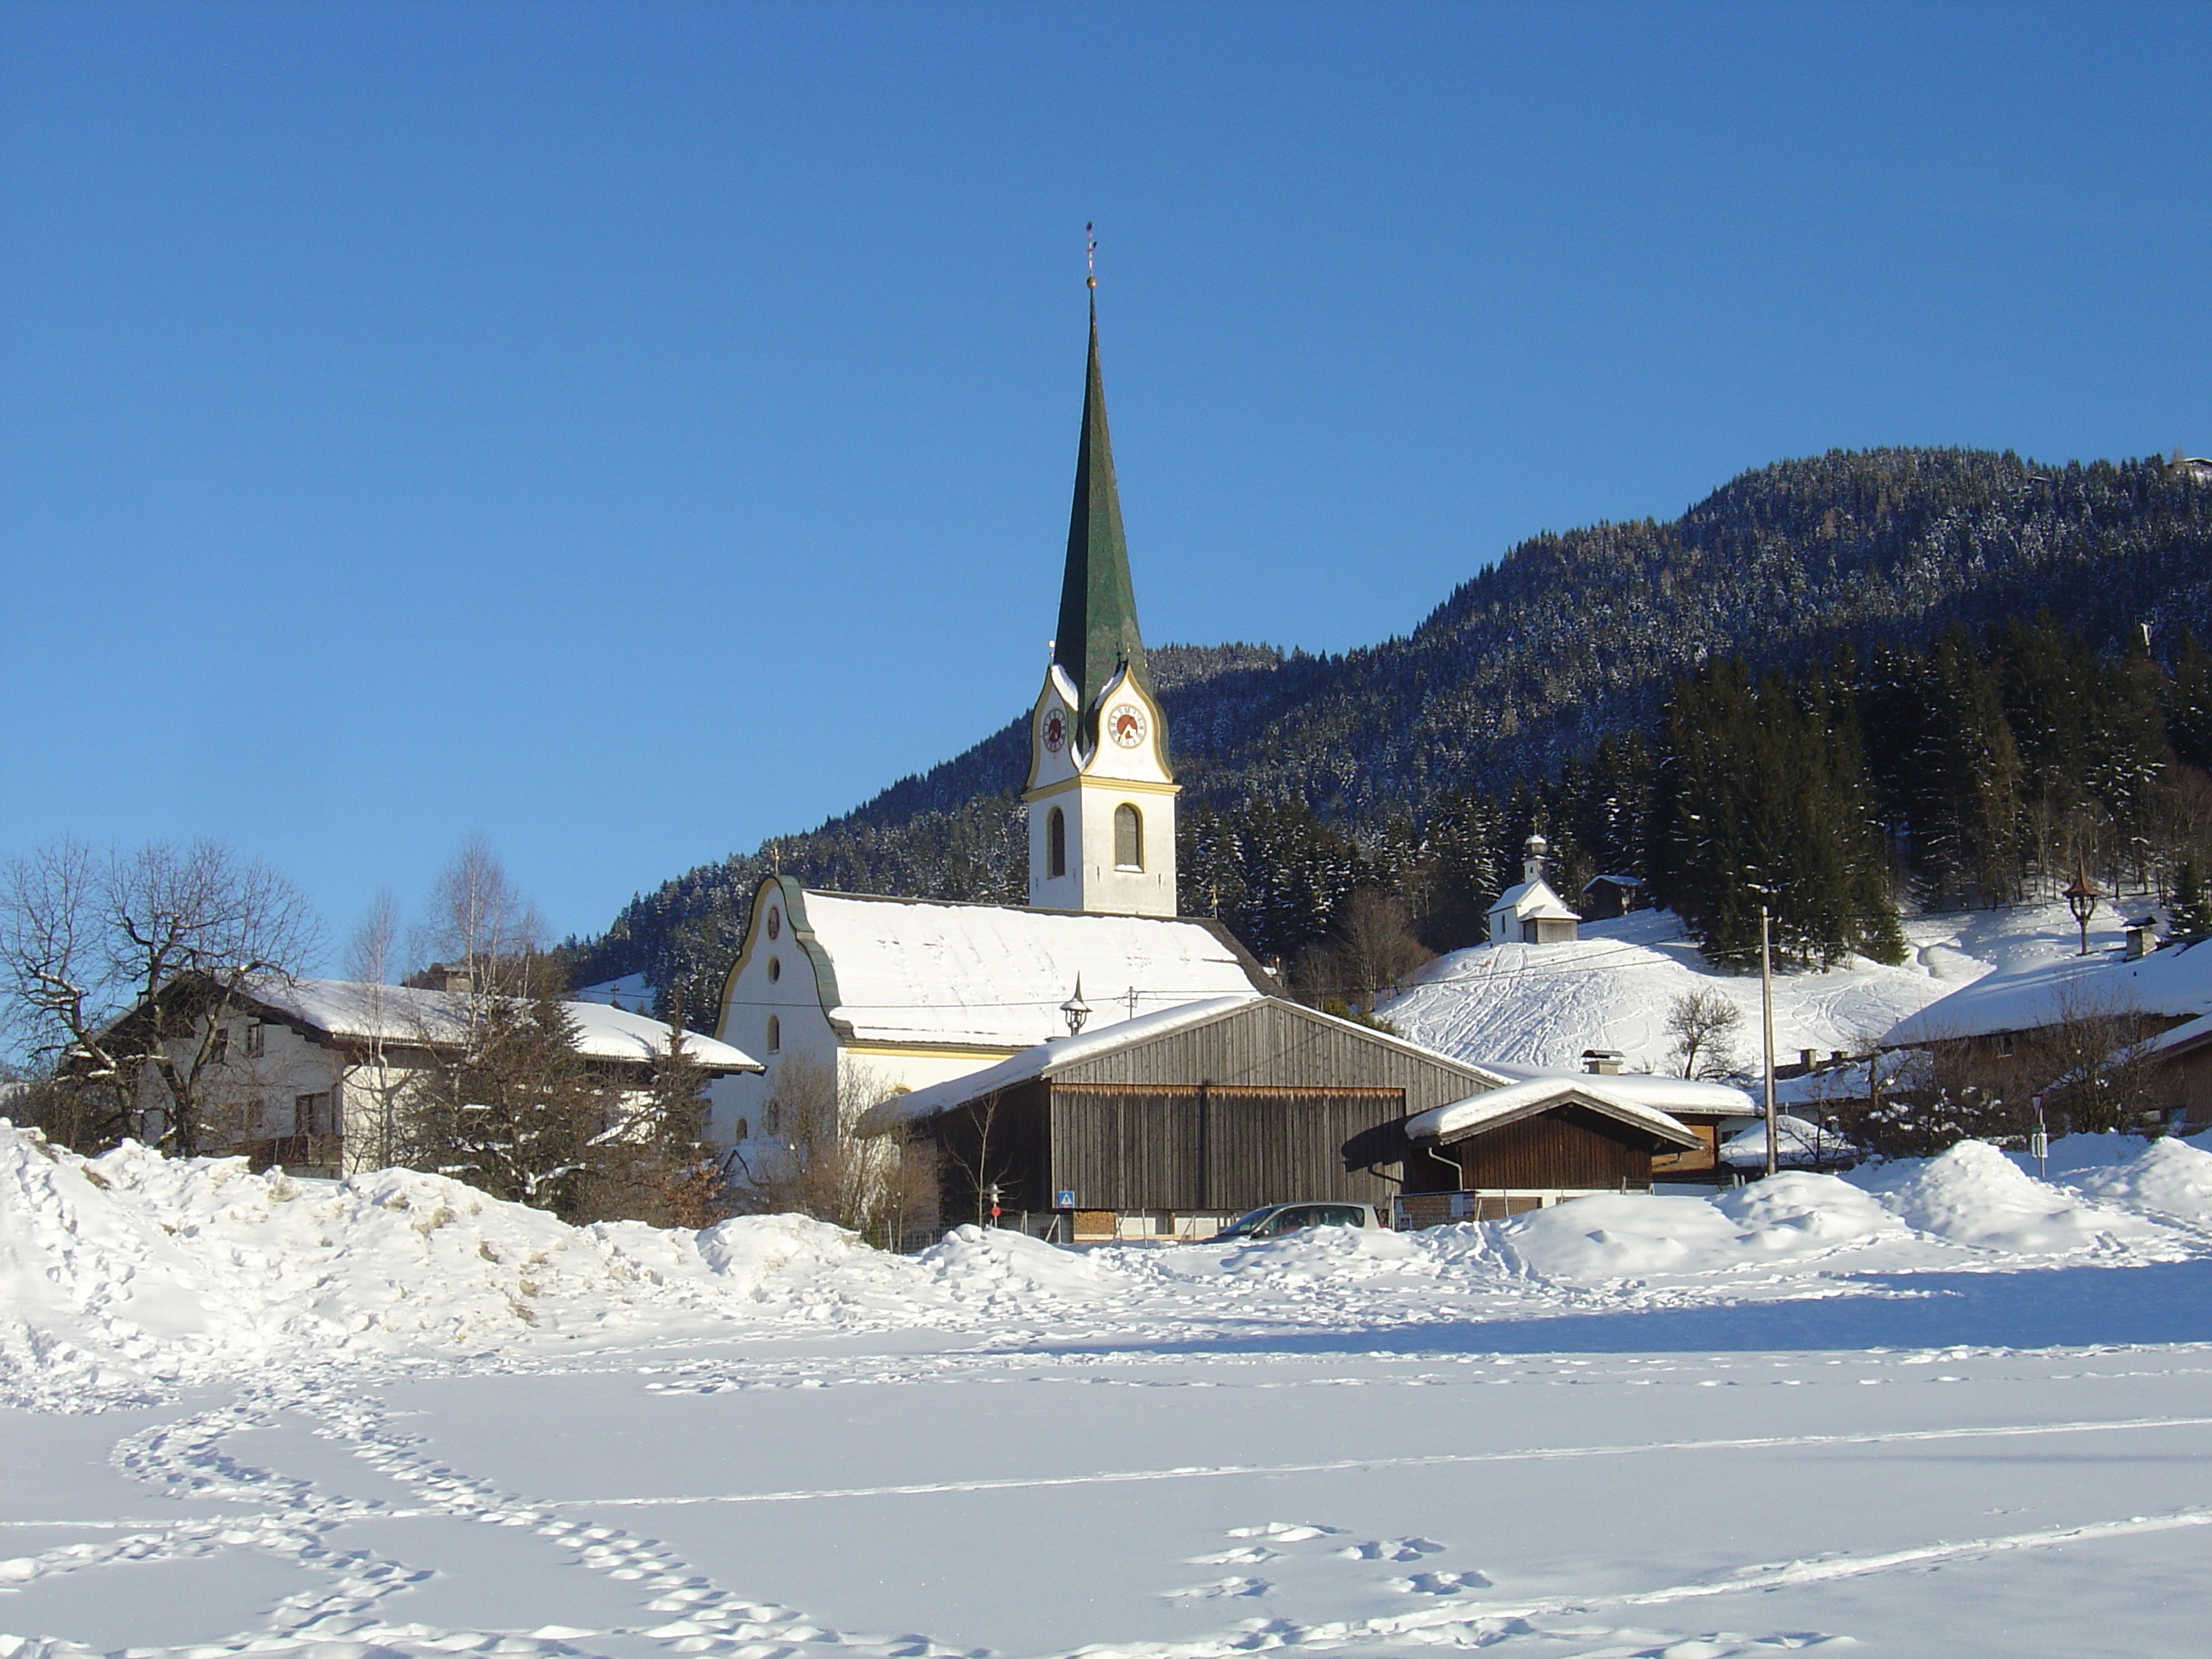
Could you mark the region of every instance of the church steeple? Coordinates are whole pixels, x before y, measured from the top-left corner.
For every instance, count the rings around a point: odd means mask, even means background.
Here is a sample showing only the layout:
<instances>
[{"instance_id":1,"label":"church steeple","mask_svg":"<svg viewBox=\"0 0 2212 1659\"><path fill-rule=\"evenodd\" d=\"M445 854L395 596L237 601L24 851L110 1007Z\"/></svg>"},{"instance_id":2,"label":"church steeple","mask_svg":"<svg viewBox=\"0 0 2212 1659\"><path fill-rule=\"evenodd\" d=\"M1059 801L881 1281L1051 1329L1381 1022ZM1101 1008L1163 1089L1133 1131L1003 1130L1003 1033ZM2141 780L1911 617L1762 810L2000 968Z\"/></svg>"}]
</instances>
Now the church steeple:
<instances>
[{"instance_id":1,"label":"church steeple","mask_svg":"<svg viewBox=\"0 0 2212 1659\"><path fill-rule=\"evenodd\" d=\"M1095 297L1091 308L1089 359L1073 501L1054 653L1030 718L1030 765L1024 793L1030 832L1030 902L1034 908L1152 916L1176 915L1175 799L1179 792L1168 763L1164 714L1151 692L1126 550L1100 372Z\"/></svg>"},{"instance_id":2,"label":"church steeple","mask_svg":"<svg viewBox=\"0 0 2212 1659\"><path fill-rule=\"evenodd\" d=\"M1126 664L1134 682L1150 693L1149 673L1139 627L1110 445L1099 359L1095 295L1091 308L1088 367L1071 520L1054 658L1077 688L1086 725L1095 717L1097 699L1121 667Z\"/></svg>"}]
</instances>

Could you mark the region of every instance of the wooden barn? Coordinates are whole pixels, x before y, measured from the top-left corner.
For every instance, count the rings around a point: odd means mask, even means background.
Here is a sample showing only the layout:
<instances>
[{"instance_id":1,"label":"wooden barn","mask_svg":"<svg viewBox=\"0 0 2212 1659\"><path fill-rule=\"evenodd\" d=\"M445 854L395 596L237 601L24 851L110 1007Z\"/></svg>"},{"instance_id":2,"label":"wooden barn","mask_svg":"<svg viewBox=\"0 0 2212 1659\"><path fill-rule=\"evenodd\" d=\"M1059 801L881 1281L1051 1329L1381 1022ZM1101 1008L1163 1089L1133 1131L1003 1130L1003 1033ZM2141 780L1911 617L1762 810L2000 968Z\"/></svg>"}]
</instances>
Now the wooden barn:
<instances>
[{"instance_id":1,"label":"wooden barn","mask_svg":"<svg viewBox=\"0 0 2212 1659\"><path fill-rule=\"evenodd\" d=\"M1494 1218L1540 1206L1564 1196L1595 1192L1649 1190L1656 1163L1674 1156L1702 1152L1707 1140L1668 1112L1634 1099L1632 1083L1609 1088L1597 1080L1535 1076L1417 1115L1401 1127L1407 1141L1401 1222L1419 1226L1448 1220Z\"/></svg>"},{"instance_id":2,"label":"wooden barn","mask_svg":"<svg viewBox=\"0 0 2212 1659\"><path fill-rule=\"evenodd\" d=\"M946 1224L987 1215L994 1188L1004 1220L1061 1238L1205 1237L1242 1212L1267 1203L1301 1199L1368 1202L1387 1210L1401 1187L1407 1118L1502 1085L1502 1079L1376 1030L1273 997L1231 997L1200 1001L1037 1046L987 1070L887 1100L860 1121L863 1134L908 1128L935 1149Z\"/></svg>"}]
</instances>

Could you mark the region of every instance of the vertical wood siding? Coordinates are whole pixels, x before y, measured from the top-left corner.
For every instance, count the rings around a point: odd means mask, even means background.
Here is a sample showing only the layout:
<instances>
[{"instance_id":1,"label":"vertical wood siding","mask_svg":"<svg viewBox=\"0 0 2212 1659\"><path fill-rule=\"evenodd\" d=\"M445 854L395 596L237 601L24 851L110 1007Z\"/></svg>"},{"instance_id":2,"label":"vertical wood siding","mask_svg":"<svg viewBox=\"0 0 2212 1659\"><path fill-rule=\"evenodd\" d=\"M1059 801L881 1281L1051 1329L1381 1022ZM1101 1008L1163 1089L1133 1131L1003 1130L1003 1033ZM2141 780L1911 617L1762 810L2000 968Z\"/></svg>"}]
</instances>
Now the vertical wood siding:
<instances>
[{"instance_id":1,"label":"vertical wood siding","mask_svg":"<svg viewBox=\"0 0 2212 1659\"><path fill-rule=\"evenodd\" d=\"M1510 1123L1456 1145L1463 1186L1469 1188L1642 1188L1650 1186L1651 1138L1596 1113L1571 1105Z\"/></svg>"},{"instance_id":2,"label":"vertical wood siding","mask_svg":"<svg viewBox=\"0 0 2212 1659\"><path fill-rule=\"evenodd\" d=\"M1346 1168L1345 1148L1367 1132L1405 1115L1402 1090L1194 1086L1146 1089L1108 1085L1054 1085L1050 1111L1050 1188L1074 1192L1079 1207L1123 1210L1237 1211L1295 1198L1385 1203L1395 1188L1378 1174Z\"/></svg>"}]
</instances>

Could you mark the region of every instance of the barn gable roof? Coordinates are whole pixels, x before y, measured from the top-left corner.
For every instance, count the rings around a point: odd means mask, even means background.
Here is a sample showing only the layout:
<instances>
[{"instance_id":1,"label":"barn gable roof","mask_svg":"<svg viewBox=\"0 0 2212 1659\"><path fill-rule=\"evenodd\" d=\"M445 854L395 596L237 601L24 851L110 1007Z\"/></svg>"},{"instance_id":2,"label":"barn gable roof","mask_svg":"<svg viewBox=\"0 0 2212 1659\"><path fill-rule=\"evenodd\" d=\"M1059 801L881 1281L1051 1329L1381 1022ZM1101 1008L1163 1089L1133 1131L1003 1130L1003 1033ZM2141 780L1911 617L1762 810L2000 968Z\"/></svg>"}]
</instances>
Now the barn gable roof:
<instances>
[{"instance_id":1,"label":"barn gable roof","mask_svg":"<svg viewBox=\"0 0 2212 1659\"><path fill-rule=\"evenodd\" d=\"M1644 1132L1666 1143L1693 1149L1705 1144L1697 1134L1667 1113L1638 1102L1625 1092L1607 1090L1602 1083L1581 1079L1536 1079L1516 1083L1417 1115L1407 1121L1404 1129L1409 1139L1449 1144L1565 1106L1580 1106Z\"/></svg>"},{"instance_id":2,"label":"barn gable roof","mask_svg":"<svg viewBox=\"0 0 2212 1659\"><path fill-rule=\"evenodd\" d=\"M860 1119L859 1132L870 1135L937 1115L1025 1081L1056 1076L1099 1060L1176 1037L1199 1027L1271 1010L1375 1046L1480 1087L1502 1085L1505 1080L1480 1067L1454 1060L1386 1033L1276 998L1245 994L1209 999L1040 1043L982 1071L929 1085L879 1103Z\"/></svg>"}]
</instances>

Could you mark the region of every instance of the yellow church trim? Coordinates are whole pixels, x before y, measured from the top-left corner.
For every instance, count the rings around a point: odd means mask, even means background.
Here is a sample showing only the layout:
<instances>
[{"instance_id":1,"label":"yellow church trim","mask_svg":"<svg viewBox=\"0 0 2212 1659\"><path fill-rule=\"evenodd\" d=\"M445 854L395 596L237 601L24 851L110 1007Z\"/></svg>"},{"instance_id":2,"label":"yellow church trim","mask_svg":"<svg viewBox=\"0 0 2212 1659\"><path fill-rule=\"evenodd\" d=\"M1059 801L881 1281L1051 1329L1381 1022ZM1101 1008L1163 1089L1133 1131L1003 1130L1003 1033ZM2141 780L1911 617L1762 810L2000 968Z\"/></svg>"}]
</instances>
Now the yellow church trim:
<instances>
[{"instance_id":1,"label":"yellow church trim","mask_svg":"<svg viewBox=\"0 0 2212 1659\"><path fill-rule=\"evenodd\" d=\"M1007 1058L1023 1050L1013 1047L980 1047L963 1045L909 1045L866 1040L854 1040L841 1045L847 1053L866 1053L898 1058L940 1058L994 1060Z\"/></svg>"},{"instance_id":2,"label":"yellow church trim","mask_svg":"<svg viewBox=\"0 0 2212 1659\"><path fill-rule=\"evenodd\" d=\"M1080 773L1073 777L1024 792L1020 799L1026 803L1038 801L1074 790L1085 789L1100 793L1123 793L1171 796L1180 794L1182 785L1141 780L1125 780Z\"/></svg>"}]
</instances>

